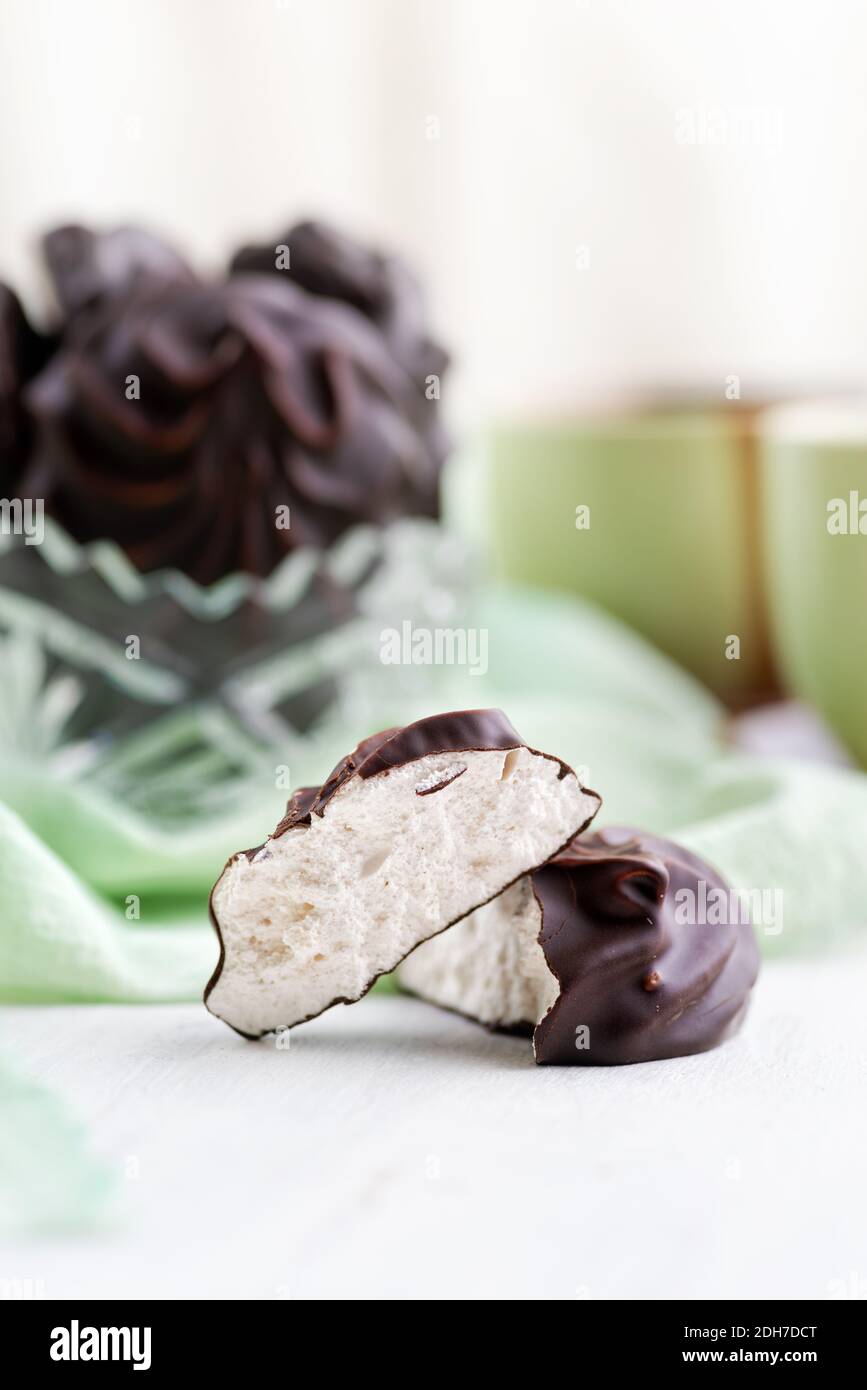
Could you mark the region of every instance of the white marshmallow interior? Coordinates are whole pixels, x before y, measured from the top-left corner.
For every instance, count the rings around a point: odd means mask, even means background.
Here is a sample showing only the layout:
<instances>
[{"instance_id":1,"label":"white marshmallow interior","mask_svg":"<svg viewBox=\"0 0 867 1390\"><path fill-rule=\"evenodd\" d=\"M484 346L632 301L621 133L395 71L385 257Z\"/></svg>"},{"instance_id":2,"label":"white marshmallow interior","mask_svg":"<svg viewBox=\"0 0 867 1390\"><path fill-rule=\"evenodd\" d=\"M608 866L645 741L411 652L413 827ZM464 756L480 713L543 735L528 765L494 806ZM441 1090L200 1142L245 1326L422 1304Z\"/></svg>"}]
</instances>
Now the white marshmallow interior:
<instances>
[{"instance_id":1,"label":"white marshmallow interior","mask_svg":"<svg viewBox=\"0 0 867 1390\"><path fill-rule=\"evenodd\" d=\"M267 843L252 861L240 854L228 864L213 893L213 905L224 943L224 965L207 1002L210 1010L241 1031L255 1035L310 1019L334 1002L359 999L376 976L392 970L413 948L503 890L504 886L553 855L594 812L597 801L585 793L573 773L559 778L559 763L522 747L508 751L474 751L431 755L370 778L353 777L336 792L322 817ZM429 790L452 776L440 790Z\"/></svg>"},{"instance_id":2,"label":"white marshmallow interior","mask_svg":"<svg viewBox=\"0 0 867 1390\"><path fill-rule=\"evenodd\" d=\"M398 977L404 987L435 1004L458 1011L489 1026L537 1025L555 1003L559 992L558 981L550 970L538 941L542 913L532 892L529 876L524 878L443 934L421 945L399 966Z\"/></svg>"}]
</instances>

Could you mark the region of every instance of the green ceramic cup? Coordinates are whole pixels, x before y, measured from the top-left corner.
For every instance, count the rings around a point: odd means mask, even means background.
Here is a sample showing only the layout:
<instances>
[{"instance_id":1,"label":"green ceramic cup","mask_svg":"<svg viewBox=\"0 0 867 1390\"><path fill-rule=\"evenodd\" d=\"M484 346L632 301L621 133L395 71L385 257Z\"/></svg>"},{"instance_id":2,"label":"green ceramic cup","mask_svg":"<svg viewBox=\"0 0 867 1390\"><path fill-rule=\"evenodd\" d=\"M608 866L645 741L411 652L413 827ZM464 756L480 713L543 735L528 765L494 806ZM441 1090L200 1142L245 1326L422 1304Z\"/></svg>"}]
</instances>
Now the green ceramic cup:
<instances>
[{"instance_id":1,"label":"green ceramic cup","mask_svg":"<svg viewBox=\"0 0 867 1390\"><path fill-rule=\"evenodd\" d=\"M611 412L560 423L500 425L488 436L486 470L494 564L503 577L580 593L626 621L694 673L731 705L743 705L770 692L773 682L759 551L759 468L751 436L754 412L726 404L708 409L690 407Z\"/></svg>"},{"instance_id":2,"label":"green ceramic cup","mask_svg":"<svg viewBox=\"0 0 867 1390\"><path fill-rule=\"evenodd\" d=\"M767 569L775 648L784 679L794 693L816 705L863 764L867 765L867 399L846 404L830 401L782 407L767 414L760 425Z\"/></svg>"}]
</instances>

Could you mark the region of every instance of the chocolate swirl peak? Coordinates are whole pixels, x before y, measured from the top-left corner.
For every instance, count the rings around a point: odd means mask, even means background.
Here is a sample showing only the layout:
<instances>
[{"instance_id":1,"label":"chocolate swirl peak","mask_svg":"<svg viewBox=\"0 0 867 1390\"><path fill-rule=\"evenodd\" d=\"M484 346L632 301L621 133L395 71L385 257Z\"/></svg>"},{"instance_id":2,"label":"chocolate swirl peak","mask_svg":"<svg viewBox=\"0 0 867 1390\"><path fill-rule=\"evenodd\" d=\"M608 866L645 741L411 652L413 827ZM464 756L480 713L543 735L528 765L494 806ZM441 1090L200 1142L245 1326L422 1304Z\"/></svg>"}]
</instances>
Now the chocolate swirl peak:
<instances>
[{"instance_id":1,"label":"chocolate swirl peak","mask_svg":"<svg viewBox=\"0 0 867 1390\"><path fill-rule=\"evenodd\" d=\"M30 404L40 432L27 482L71 533L82 542L109 535L142 571L176 566L204 584L238 569L266 576L290 549L327 546L355 522L383 523L405 514L435 515L441 456L424 427L424 412L430 409L370 323L345 305L310 295L273 276L239 275L224 283L191 280L167 271L131 273L132 288L106 293L97 275L89 290L67 291L69 305L87 304L68 324L61 348L30 392Z\"/></svg>"},{"instance_id":2,"label":"chocolate swirl peak","mask_svg":"<svg viewBox=\"0 0 867 1390\"><path fill-rule=\"evenodd\" d=\"M84 226L70 224L53 229L43 238L42 247L47 267L62 314L68 320L86 311L98 308L111 299L144 287L178 280L192 283L194 276L187 264L168 243L140 228L125 226L104 232L97 232Z\"/></svg>"},{"instance_id":3,"label":"chocolate swirl peak","mask_svg":"<svg viewBox=\"0 0 867 1390\"><path fill-rule=\"evenodd\" d=\"M11 289L0 281L0 495L7 497L17 492L20 478L28 458L32 442L32 423L25 408L24 393L26 385L41 368L51 349L51 340L41 335L31 326L17 297Z\"/></svg>"},{"instance_id":4,"label":"chocolate swirl peak","mask_svg":"<svg viewBox=\"0 0 867 1390\"><path fill-rule=\"evenodd\" d=\"M448 364L448 354L427 333L424 299L419 282L402 258L373 251L333 227L318 221L303 221L277 237L273 244L247 246L238 252L231 263L231 272L250 271L279 274L315 295L343 301L365 315L379 329L393 355L422 390L430 374L441 375ZM277 247L286 246L288 257L283 252L278 269Z\"/></svg>"}]
</instances>

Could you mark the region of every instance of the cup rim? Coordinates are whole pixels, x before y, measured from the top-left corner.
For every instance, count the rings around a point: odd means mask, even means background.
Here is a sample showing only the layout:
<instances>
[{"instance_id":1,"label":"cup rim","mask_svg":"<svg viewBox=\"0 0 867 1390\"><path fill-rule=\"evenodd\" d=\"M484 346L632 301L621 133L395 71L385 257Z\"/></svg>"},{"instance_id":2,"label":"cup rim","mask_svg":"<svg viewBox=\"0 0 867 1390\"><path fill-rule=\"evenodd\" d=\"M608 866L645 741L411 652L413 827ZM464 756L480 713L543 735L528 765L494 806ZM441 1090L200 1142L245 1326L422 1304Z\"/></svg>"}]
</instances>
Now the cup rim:
<instances>
[{"instance_id":1,"label":"cup rim","mask_svg":"<svg viewBox=\"0 0 867 1390\"><path fill-rule=\"evenodd\" d=\"M859 446L867 447L867 392L858 392L842 397L822 396L786 403L762 413L758 421L758 432L764 442L799 443L846 447Z\"/></svg>"}]
</instances>

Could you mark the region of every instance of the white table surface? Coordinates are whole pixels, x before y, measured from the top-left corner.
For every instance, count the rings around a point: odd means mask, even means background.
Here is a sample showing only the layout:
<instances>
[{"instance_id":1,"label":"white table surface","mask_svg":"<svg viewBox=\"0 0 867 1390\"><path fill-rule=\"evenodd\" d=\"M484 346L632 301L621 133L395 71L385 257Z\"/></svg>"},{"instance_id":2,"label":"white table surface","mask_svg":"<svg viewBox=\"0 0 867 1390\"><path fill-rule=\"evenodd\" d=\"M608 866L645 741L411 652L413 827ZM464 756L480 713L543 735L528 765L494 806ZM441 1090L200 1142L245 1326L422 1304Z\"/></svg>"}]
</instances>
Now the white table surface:
<instances>
[{"instance_id":1,"label":"white table surface","mask_svg":"<svg viewBox=\"0 0 867 1390\"><path fill-rule=\"evenodd\" d=\"M376 995L294 1031L289 1049L241 1040L197 1006L16 1007L3 1010L3 1036L19 1071L58 1092L91 1132L94 1149L117 1175L117 1215L103 1233L6 1246L0 1273L40 1287L45 1297L274 1298L385 1298L834 1297L867 1287L867 953L842 959L766 964L744 1034L716 1052L678 1061L615 1069L536 1069L525 1041L495 1036L411 999Z\"/></svg>"}]
</instances>

